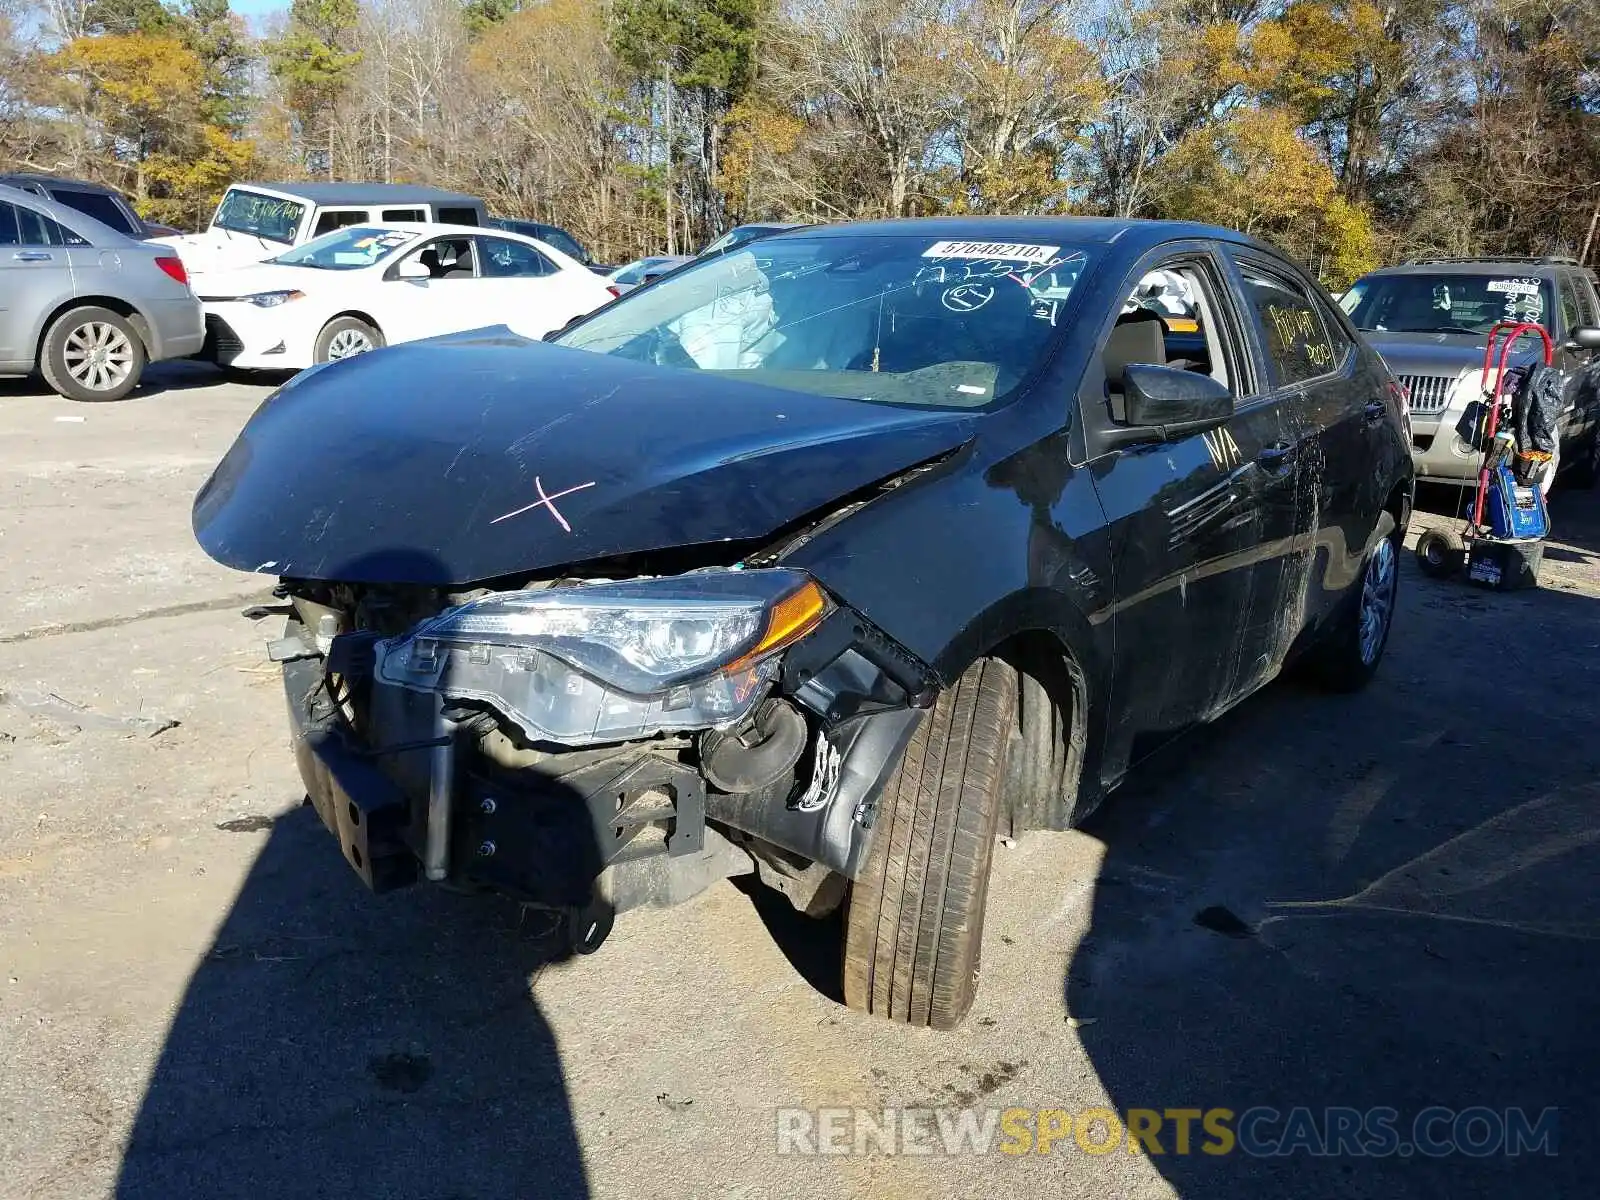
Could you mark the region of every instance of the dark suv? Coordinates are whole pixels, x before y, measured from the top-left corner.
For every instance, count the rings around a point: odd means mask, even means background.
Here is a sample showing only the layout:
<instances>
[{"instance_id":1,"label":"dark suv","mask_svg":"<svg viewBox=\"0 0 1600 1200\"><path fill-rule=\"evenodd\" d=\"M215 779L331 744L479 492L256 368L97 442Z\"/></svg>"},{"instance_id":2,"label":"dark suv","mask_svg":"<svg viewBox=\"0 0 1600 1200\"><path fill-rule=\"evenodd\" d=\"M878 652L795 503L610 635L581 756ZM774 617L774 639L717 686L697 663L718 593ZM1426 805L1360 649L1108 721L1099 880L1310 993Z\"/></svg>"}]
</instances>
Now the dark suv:
<instances>
[{"instance_id":1,"label":"dark suv","mask_svg":"<svg viewBox=\"0 0 1600 1200\"><path fill-rule=\"evenodd\" d=\"M1414 460L1418 479L1454 483L1476 477L1480 456L1457 435L1454 429L1468 402L1479 397L1486 334L1497 321L1523 320L1544 326L1555 344L1555 364L1565 377L1566 410L1562 418L1558 468L1570 482L1589 487L1600 477L1600 395L1594 351L1600 344L1600 303L1595 276L1572 259L1552 258L1430 259L1382 269L1359 279L1339 302L1409 391ZM1512 362L1532 362L1541 347L1529 336L1515 348Z\"/></svg>"},{"instance_id":2,"label":"dark suv","mask_svg":"<svg viewBox=\"0 0 1600 1200\"><path fill-rule=\"evenodd\" d=\"M488 225L534 238L544 242L598 274L607 274L613 270L614 266L597 262L587 248L573 235L561 227L531 220L495 216L489 218Z\"/></svg>"},{"instance_id":3,"label":"dark suv","mask_svg":"<svg viewBox=\"0 0 1600 1200\"><path fill-rule=\"evenodd\" d=\"M177 232L167 227L150 225L136 213L127 199L115 189L88 181L31 173L0 173L0 183L47 198L82 213L123 234L140 240Z\"/></svg>"}]
</instances>

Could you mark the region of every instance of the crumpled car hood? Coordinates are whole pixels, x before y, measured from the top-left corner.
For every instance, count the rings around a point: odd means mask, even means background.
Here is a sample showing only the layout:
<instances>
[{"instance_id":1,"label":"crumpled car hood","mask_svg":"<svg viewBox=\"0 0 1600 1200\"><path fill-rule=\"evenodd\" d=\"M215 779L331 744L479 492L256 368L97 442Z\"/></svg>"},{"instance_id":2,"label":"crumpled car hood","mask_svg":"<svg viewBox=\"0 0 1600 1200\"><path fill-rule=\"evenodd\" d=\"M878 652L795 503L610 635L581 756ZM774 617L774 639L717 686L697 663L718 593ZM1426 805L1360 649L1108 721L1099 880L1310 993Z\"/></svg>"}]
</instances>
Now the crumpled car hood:
<instances>
[{"instance_id":1,"label":"crumpled car hood","mask_svg":"<svg viewBox=\"0 0 1600 1200\"><path fill-rule=\"evenodd\" d=\"M969 412L933 410L793 393L710 373L662 368L533 341L498 328L401 345L301 374L263 403L195 499L192 525L203 549L225 566L289 577L371 583L464 584L624 553L762 537L836 499L963 444L980 418Z\"/></svg>"}]
</instances>

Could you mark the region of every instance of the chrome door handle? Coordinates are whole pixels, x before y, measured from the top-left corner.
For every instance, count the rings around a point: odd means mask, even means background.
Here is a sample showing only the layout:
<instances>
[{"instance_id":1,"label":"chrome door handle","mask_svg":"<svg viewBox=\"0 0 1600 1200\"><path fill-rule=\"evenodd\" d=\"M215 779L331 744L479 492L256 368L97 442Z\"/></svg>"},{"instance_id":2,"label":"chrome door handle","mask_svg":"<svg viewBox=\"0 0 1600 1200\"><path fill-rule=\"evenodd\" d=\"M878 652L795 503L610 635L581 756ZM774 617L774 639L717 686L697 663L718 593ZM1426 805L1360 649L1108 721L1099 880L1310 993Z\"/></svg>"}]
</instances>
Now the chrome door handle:
<instances>
[{"instance_id":1,"label":"chrome door handle","mask_svg":"<svg viewBox=\"0 0 1600 1200\"><path fill-rule=\"evenodd\" d=\"M19 261L30 262L53 261L53 256L50 252L36 251L19 251L12 254L13 259Z\"/></svg>"}]
</instances>

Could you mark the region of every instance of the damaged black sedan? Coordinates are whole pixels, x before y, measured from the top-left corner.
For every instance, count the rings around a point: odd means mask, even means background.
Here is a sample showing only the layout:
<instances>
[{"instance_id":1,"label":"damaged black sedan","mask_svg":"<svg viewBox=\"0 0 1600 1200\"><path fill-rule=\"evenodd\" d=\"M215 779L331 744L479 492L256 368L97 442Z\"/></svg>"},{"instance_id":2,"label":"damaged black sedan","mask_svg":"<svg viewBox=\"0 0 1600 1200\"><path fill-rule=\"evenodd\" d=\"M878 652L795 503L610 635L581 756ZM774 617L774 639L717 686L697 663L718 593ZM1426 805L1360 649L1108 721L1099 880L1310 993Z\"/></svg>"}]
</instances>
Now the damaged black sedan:
<instances>
[{"instance_id":1,"label":"damaged black sedan","mask_svg":"<svg viewBox=\"0 0 1600 1200\"><path fill-rule=\"evenodd\" d=\"M194 502L200 544L220 563L277 576L293 615L270 655L282 663L298 763L310 798L356 872L377 891L428 879L567 911L576 949L593 949L619 910L682 900L719 878L752 872L814 916L845 905L842 992L851 1007L922 1026L953 1027L969 1010L976 985L990 860L996 838L1080 822L1144 754L1235 704L1298 661L1337 688L1358 688L1375 671L1389 635L1412 481L1403 392L1323 290L1269 247L1209 226L1084 219L968 219L845 225L786 232L678 271L538 343L496 328L393 348L302 372L261 405Z\"/></svg>"}]
</instances>

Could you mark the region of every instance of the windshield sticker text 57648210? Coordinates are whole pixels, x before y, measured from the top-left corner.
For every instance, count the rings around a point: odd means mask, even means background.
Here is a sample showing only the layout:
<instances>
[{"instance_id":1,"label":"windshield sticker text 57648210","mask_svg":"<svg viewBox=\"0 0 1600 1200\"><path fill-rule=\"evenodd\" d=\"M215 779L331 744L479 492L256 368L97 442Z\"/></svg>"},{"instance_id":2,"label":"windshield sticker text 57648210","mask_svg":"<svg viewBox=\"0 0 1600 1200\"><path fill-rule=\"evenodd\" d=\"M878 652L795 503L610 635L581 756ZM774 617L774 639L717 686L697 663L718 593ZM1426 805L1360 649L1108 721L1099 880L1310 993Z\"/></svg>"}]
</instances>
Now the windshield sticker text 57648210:
<instances>
[{"instance_id":1,"label":"windshield sticker text 57648210","mask_svg":"<svg viewBox=\"0 0 1600 1200\"><path fill-rule=\"evenodd\" d=\"M1026 263L1043 264L1049 263L1060 250L1059 246L1017 243L973 241L956 241L948 240L934 243L924 251L922 257L928 258L995 259Z\"/></svg>"}]
</instances>

